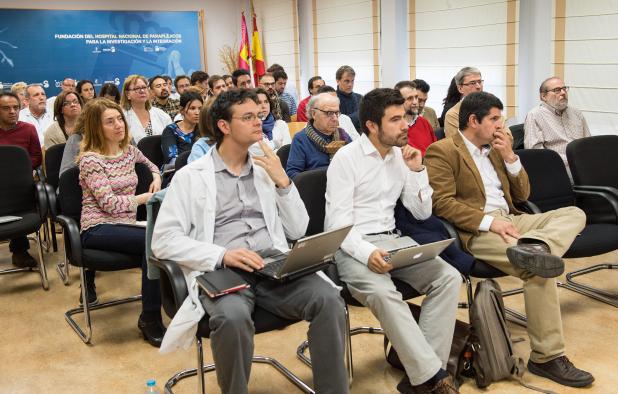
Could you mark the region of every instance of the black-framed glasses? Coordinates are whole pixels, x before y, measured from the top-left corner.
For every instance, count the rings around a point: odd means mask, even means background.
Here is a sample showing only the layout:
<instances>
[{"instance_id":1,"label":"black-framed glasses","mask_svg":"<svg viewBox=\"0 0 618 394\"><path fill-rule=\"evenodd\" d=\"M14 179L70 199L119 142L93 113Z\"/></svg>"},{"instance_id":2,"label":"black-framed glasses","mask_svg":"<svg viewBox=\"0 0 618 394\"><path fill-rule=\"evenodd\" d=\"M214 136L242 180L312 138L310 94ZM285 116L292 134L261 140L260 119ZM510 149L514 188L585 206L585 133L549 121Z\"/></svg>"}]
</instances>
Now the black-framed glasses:
<instances>
[{"instance_id":1,"label":"black-framed glasses","mask_svg":"<svg viewBox=\"0 0 618 394\"><path fill-rule=\"evenodd\" d=\"M79 106L80 104L81 103L77 100L72 100L74 101L65 101L62 103L63 107L68 107L72 105L75 105Z\"/></svg>"},{"instance_id":2,"label":"black-framed glasses","mask_svg":"<svg viewBox=\"0 0 618 394\"><path fill-rule=\"evenodd\" d=\"M551 89L546 89L545 91L546 93L551 92L556 93L554 94L559 94L560 92L564 90L565 93L568 92L568 91L570 87L568 86L561 86L563 87L558 87Z\"/></svg>"},{"instance_id":3,"label":"black-framed glasses","mask_svg":"<svg viewBox=\"0 0 618 394\"><path fill-rule=\"evenodd\" d=\"M465 83L462 83L462 86L467 86L469 87L479 85L483 85L484 81L483 79L478 79L480 80L476 80Z\"/></svg>"},{"instance_id":4,"label":"black-framed glasses","mask_svg":"<svg viewBox=\"0 0 618 394\"><path fill-rule=\"evenodd\" d=\"M140 92L149 90L147 86L142 86L140 87L135 87L131 89L127 89L130 91L138 91Z\"/></svg>"},{"instance_id":5,"label":"black-framed glasses","mask_svg":"<svg viewBox=\"0 0 618 394\"><path fill-rule=\"evenodd\" d=\"M319 108L313 108L323 113L328 117L336 117L338 118L341 113L340 111L326 111Z\"/></svg>"}]
</instances>

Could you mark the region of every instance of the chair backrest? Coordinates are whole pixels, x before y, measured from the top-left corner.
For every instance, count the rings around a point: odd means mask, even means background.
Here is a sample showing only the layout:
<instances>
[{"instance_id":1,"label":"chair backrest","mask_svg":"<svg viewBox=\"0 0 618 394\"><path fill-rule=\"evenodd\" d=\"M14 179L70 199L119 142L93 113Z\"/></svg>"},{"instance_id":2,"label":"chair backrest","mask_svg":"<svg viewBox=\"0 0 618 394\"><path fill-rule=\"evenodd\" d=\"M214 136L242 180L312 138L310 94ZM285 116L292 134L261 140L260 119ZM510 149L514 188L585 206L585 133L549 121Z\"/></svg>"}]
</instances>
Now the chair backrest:
<instances>
[{"instance_id":1,"label":"chair backrest","mask_svg":"<svg viewBox=\"0 0 618 394\"><path fill-rule=\"evenodd\" d=\"M154 164L160 169L163 165L163 155L161 145L161 135L153 135L142 138L138 143L137 146L140 151Z\"/></svg>"},{"instance_id":2,"label":"chair backrest","mask_svg":"<svg viewBox=\"0 0 618 394\"><path fill-rule=\"evenodd\" d=\"M289 129L290 137L293 138L295 134L306 127L307 122L288 122L287 124Z\"/></svg>"},{"instance_id":3,"label":"chair backrest","mask_svg":"<svg viewBox=\"0 0 618 394\"><path fill-rule=\"evenodd\" d=\"M52 186L56 189L58 189L60 168L64 151L65 145L67 144L63 143L61 144L57 144L52 146L45 151L45 164L46 182Z\"/></svg>"},{"instance_id":4,"label":"chair backrest","mask_svg":"<svg viewBox=\"0 0 618 394\"><path fill-rule=\"evenodd\" d=\"M299 173L294 179L294 183L299 192L300 196L304 203L310 218L307 230L306 235L310 235L317 234L324 231L325 205L325 198L327 175L327 168L320 168Z\"/></svg>"},{"instance_id":5,"label":"chair backrest","mask_svg":"<svg viewBox=\"0 0 618 394\"><path fill-rule=\"evenodd\" d=\"M444 129L443 127L439 127L435 129L434 128L434 133L436 136L437 140L440 140L445 138L445 134Z\"/></svg>"},{"instance_id":6,"label":"chair backrest","mask_svg":"<svg viewBox=\"0 0 618 394\"><path fill-rule=\"evenodd\" d=\"M277 154L280 159L283 169L285 170L286 168L289 155L291 144L287 144L282 146L277 150Z\"/></svg>"},{"instance_id":7,"label":"chair backrest","mask_svg":"<svg viewBox=\"0 0 618 394\"><path fill-rule=\"evenodd\" d=\"M188 158L190 155L191 151L187 151L178 155L175 162L175 171L178 171L187 164Z\"/></svg>"},{"instance_id":8,"label":"chair backrest","mask_svg":"<svg viewBox=\"0 0 618 394\"><path fill-rule=\"evenodd\" d=\"M513 136L513 141L512 148L515 150L524 148L524 125L523 123L521 124L517 124L509 127Z\"/></svg>"},{"instance_id":9,"label":"chair backrest","mask_svg":"<svg viewBox=\"0 0 618 394\"><path fill-rule=\"evenodd\" d=\"M544 212L563 207L574 205L575 201L575 196L566 169L560 156L555 151L547 149L523 149L516 152L521 160L523 166L527 172L530 181L531 193L528 199L539 207Z\"/></svg>"},{"instance_id":10,"label":"chair backrest","mask_svg":"<svg viewBox=\"0 0 618 394\"><path fill-rule=\"evenodd\" d=\"M13 215L20 212L36 211L35 190L32 168L32 163L28 153L24 148L17 146L4 145L0 147L0 216L5 215Z\"/></svg>"},{"instance_id":11,"label":"chair backrest","mask_svg":"<svg viewBox=\"0 0 618 394\"><path fill-rule=\"evenodd\" d=\"M575 140L568 144L566 150L566 154L575 185L606 186L614 187L618 188L618 168L615 162L615 156L618 151L618 136L614 135L602 135L589 137Z\"/></svg>"}]
</instances>

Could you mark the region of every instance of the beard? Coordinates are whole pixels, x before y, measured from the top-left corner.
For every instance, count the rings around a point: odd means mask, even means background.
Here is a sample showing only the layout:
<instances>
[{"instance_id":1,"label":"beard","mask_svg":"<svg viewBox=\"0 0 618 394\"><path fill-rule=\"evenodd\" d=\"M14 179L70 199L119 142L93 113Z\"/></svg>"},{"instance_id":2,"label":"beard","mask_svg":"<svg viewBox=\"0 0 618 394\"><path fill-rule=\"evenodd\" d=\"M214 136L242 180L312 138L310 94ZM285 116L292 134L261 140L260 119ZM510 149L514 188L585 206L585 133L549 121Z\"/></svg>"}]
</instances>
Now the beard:
<instances>
[{"instance_id":1,"label":"beard","mask_svg":"<svg viewBox=\"0 0 618 394\"><path fill-rule=\"evenodd\" d=\"M381 127L380 127L378 131L378 140L382 145L387 146L393 147L394 146L399 147L404 147L407 143L407 132L405 131L399 135L394 137L386 135Z\"/></svg>"},{"instance_id":2,"label":"beard","mask_svg":"<svg viewBox=\"0 0 618 394\"><path fill-rule=\"evenodd\" d=\"M567 108L568 104L568 99L561 100L558 99L549 101L549 99L548 104L556 110L561 111L565 110Z\"/></svg>"}]
</instances>

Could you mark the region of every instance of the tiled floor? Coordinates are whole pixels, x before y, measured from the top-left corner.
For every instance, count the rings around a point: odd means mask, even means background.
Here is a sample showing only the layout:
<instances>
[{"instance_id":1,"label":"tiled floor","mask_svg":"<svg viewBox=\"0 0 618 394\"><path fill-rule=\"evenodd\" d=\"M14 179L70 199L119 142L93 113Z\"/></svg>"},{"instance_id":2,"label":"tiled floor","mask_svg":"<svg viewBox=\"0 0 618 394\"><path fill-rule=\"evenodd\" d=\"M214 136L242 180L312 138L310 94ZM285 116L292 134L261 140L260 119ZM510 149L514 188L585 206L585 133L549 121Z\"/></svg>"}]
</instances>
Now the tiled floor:
<instances>
[{"instance_id":1,"label":"tiled floor","mask_svg":"<svg viewBox=\"0 0 618 394\"><path fill-rule=\"evenodd\" d=\"M37 273L6 275L0 276L0 393L144 393L146 379L155 378L160 386L177 371L195 366L195 346L184 352L162 355L141 339L136 325L141 305L134 303L93 313L94 338L92 346L84 345L64 321L63 312L77 305L79 290L77 269L71 269L71 286L64 286L54 269L60 253L45 255L50 281L50 291L42 291ZM567 341L567 354L579 366L592 372L597 380L589 389L568 389L528 374L524 378L529 383L561 393L618 393L616 351L618 344L618 309L563 289L560 293L565 337ZM360 335L353 338L355 377L351 393L393 393L402 374L384 362L382 337L378 335ZM296 346L305 338L307 323L298 323L283 330L259 335L256 339L256 353L275 357L306 381L311 382L311 371L295 357ZM136 270L101 274L97 278L98 297L104 301L114 297L139 293L140 273ZM292 393L298 390L266 365L254 365L250 385L251 393ZM604 272L591 275L589 280L600 286L618 291L618 272ZM568 260L567 271L601 261L618 261L618 251L591 259ZM352 326L378 324L366 308L351 308ZM492 384L488 391L499 393L529 393L514 380ZM515 345L517 355L527 359L530 346L524 329L511 324L512 335L526 340ZM176 393L196 393L197 380L192 378L178 384ZM7 244L0 244L0 269L11 267ZM523 296L507 298L506 304L523 311ZM207 393L219 393L214 375L207 376ZM469 380L462 386L461 393L482 392ZM505 289L517 287L517 279L500 280ZM206 362L212 361L207 339L204 347ZM466 319L467 313L460 309L459 318Z\"/></svg>"}]
</instances>

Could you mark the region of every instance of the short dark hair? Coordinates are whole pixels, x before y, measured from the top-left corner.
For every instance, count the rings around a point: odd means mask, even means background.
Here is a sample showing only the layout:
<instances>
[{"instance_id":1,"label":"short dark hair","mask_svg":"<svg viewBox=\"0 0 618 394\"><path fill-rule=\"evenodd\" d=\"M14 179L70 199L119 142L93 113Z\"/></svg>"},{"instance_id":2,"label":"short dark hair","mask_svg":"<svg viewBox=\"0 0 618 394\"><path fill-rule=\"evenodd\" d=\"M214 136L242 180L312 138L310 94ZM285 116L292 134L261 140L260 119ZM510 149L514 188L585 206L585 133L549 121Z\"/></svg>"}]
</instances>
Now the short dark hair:
<instances>
[{"instance_id":1,"label":"short dark hair","mask_svg":"<svg viewBox=\"0 0 618 394\"><path fill-rule=\"evenodd\" d=\"M484 117L488 115L492 108L497 108L502 111L503 107L503 103L497 97L490 93L486 92L475 92L465 97L462 101L459 113L459 130L465 130L468 126L468 122L470 115L474 115L480 123Z\"/></svg>"},{"instance_id":2,"label":"short dark hair","mask_svg":"<svg viewBox=\"0 0 618 394\"><path fill-rule=\"evenodd\" d=\"M426 94L430 91L430 86L427 82L422 79L416 79L411 82L414 82L416 84L416 88L422 92Z\"/></svg>"},{"instance_id":3,"label":"short dark hair","mask_svg":"<svg viewBox=\"0 0 618 394\"><path fill-rule=\"evenodd\" d=\"M405 100L398 90L387 88L376 88L366 94L361 100L359 106L359 116L361 131L367 135L369 135L369 130L366 125L366 121L371 121L381 126L381 121L385 113L386 108L395 105L403 105Z\"/></svg>"},{"instance_id":4,"label":"short dark hair","mask_svg":"<svg viewBox=\"0 0 618 394\"><path fill-rule=\"evenodd\" d=\"M336 72L336 80L341 80L343 76L345 73L349 73L353 76L355 76L355 72L353 68L352 67L347 65L342 65L344 66L339 67Z\"/></svg>"},{"instance_id":5,"label":"short dark hair","mask_svg":"<svg viewBox=\"0 0 618 394\"><path fill-rule=\"evenodd\" d=\"M222 78L225 80L229 78L232 78L232 76L228 74L224 74L226 75L222 75Z\"/></svg>"},{"instance_id":6,"label":"short dark hair","mask_svg":"<svg viewBox=\"0 0 618 394\"><path fill-rule=\"evenodd\" d=\"M408 87L412 89L416 89L417 88L416 84L412 81L408 80L404 80L399 82L394 86L394 89L399 91L401 89L405 87Z\"/></svg>"},{"instance_id":7,"label":"short dark hair","mask_svg":"<svg viewBox=\"0 0 618 394\"><path fill-rule=\"evenodd\" d=\"M180 80L185 79L189 80L191 84L191 78L186 75L179 75L175 77L174 82L174 86L176 89L177 91L178 87L178 84Z\"/></svg>"},{"instance_id":8,"label":"short dark hair","mask_svg":"<svg viewBox=\"0 0 618 394\"><path fill-rule=\"evenodd\" d=\"M213 89L215 83L220 80L224 80L225 79L221 76L217 75L213 75L209 77L208 82L210 89Z\"/></svg>"},{"instance_id":9,"label":"short dark hair","mask_svg":"<svg viewBox=\"0 0 618 394\"><path fill-rule=\"evenodd\" d=\"M152 89L154 82L157 79L162 79L167 82L166 77L162 75L156 75L152 77L148 80L149 88L151 88Z\"/></svg>"},{"instance_id":10,"label":"short dark hair","mask_svg":"<svg viewBox=\"0 0 618 394\"><path fill-rule=\"evenodd\" d=\"M324 93L336 92L336 89L328 85L325 85L319 88L317 94Z\"/></svg>"},{"instance_id":11,"label":"short dark hair","mask_svg":"<svg viewBox=\"0 0 618 394\"><path fill-rule=\"evenodd\" d=\"M201 95L195 92L191 91L186 91L180 95L179 103L181 108L184 109L192 102L196 100L200 101L203 105L204 101Z\"/></svg>"},{"instance_id":12,"label":"short dark hair","mask_svg":"<svg viewBox=\"0 0 618 394\"><path fill-rule=\"evenodd\" d=\"M284 68L282 66L276 63L274 63L265 71L272 73L275 71L280 70L282 70L283 72Z\"/></svg>"},{"instance_id":13,"label":"short dark hair","mask_svg":"<svg viewBox=\"0 0 618 394\"><path fill-rule=\"evenodd\" d=\"M65 120L63 112L62 112L66 98L67 96L72 94L75 95L81 108L83 109L84 103L82 97L76 92L71 91L65 92L67 91L62 91L56 98L54 102L53 109L53 115L60 127L62 131L66 134L65 125Z\"/></svg>"},{"instance_id":14,"label":"short dark hair","mask_svg":"<svg viewBox=\"0 0 618 394\"><path fill-rule=\"evenodd\" d=\"M249 71L244 69L237 69L232 73L232 77L233 85L237 87L237 81L240 76L247 75L250 77L251 77L251 75Z\"/></svg>"},{"instance_id":15,"label":"short dark hair","mask_svg":"<svg viewBox=\"0 0 618 394\"><path fill-rule=\"evenodd\" d=\"M121 94L117 86L113 83L105 83L101 88L99 95L101 97L108 95L114 96L114 100L116 103L120 103Z\"/></svg>"},{"instance_id":16,"label":"short dark hair","mask_svg":"<svg viewBox=\"0 0 618 394\"><path fill-rule=\"evenodd\" d=\"M203 71L199 70L194 72L191 75L190 82L191 80L191 85L196 85L197 83L201 83L209 79L209 74Z\"/></svg>"},{"instance_id":17,"label":"short dark hair","mask_svg":"<svg viewBox=\"0 0 618 394\"><path fill-rule=\"evenodd\" d=\"M17 94L10 91L4 91L0 90L0 98L7 96L15 98L20 106L21 108L21 102L18 95Z\"/></svg>"},{"instance_id":18,"label":"short dark hair","mask_svg":"<svg viewBox=\"0 0 618 394\"><path fill-rule=\"evenodd\" d=\"M318 80L320 80L324 79L320 76L314 76L308 80L308 89L310 92L313 87L313 83Z\"/></svg>"},{"instance_id":19,"label":"short dark hair","mask_svg":"<svg viewBox=\"0 0 618 394\"><path fill-rule=\"evenodd\" d=\"M287 80L288 78L287 73L282 69L280 70L275 70L272 74L275 80L276 81L280 79L284 79Z\"/></svg>"},{"instance_id":20,"label":"short dark hair","mask_svg":"<svg viewBox=\"0 0 618 394\"><path fill-rule=\"evenodd\" d=\"M217 122L222 119L230 122L233 116L232 107L236 105L240 105L244 103L248 100L252 100L257 104L258 99L254 89L233 89L229 91L221 93L214 101L210 108L210 127L214 135L216 141L218 146L223 141L224 135L222 131L218 128Z\"/></svg>"}]
</instances>

